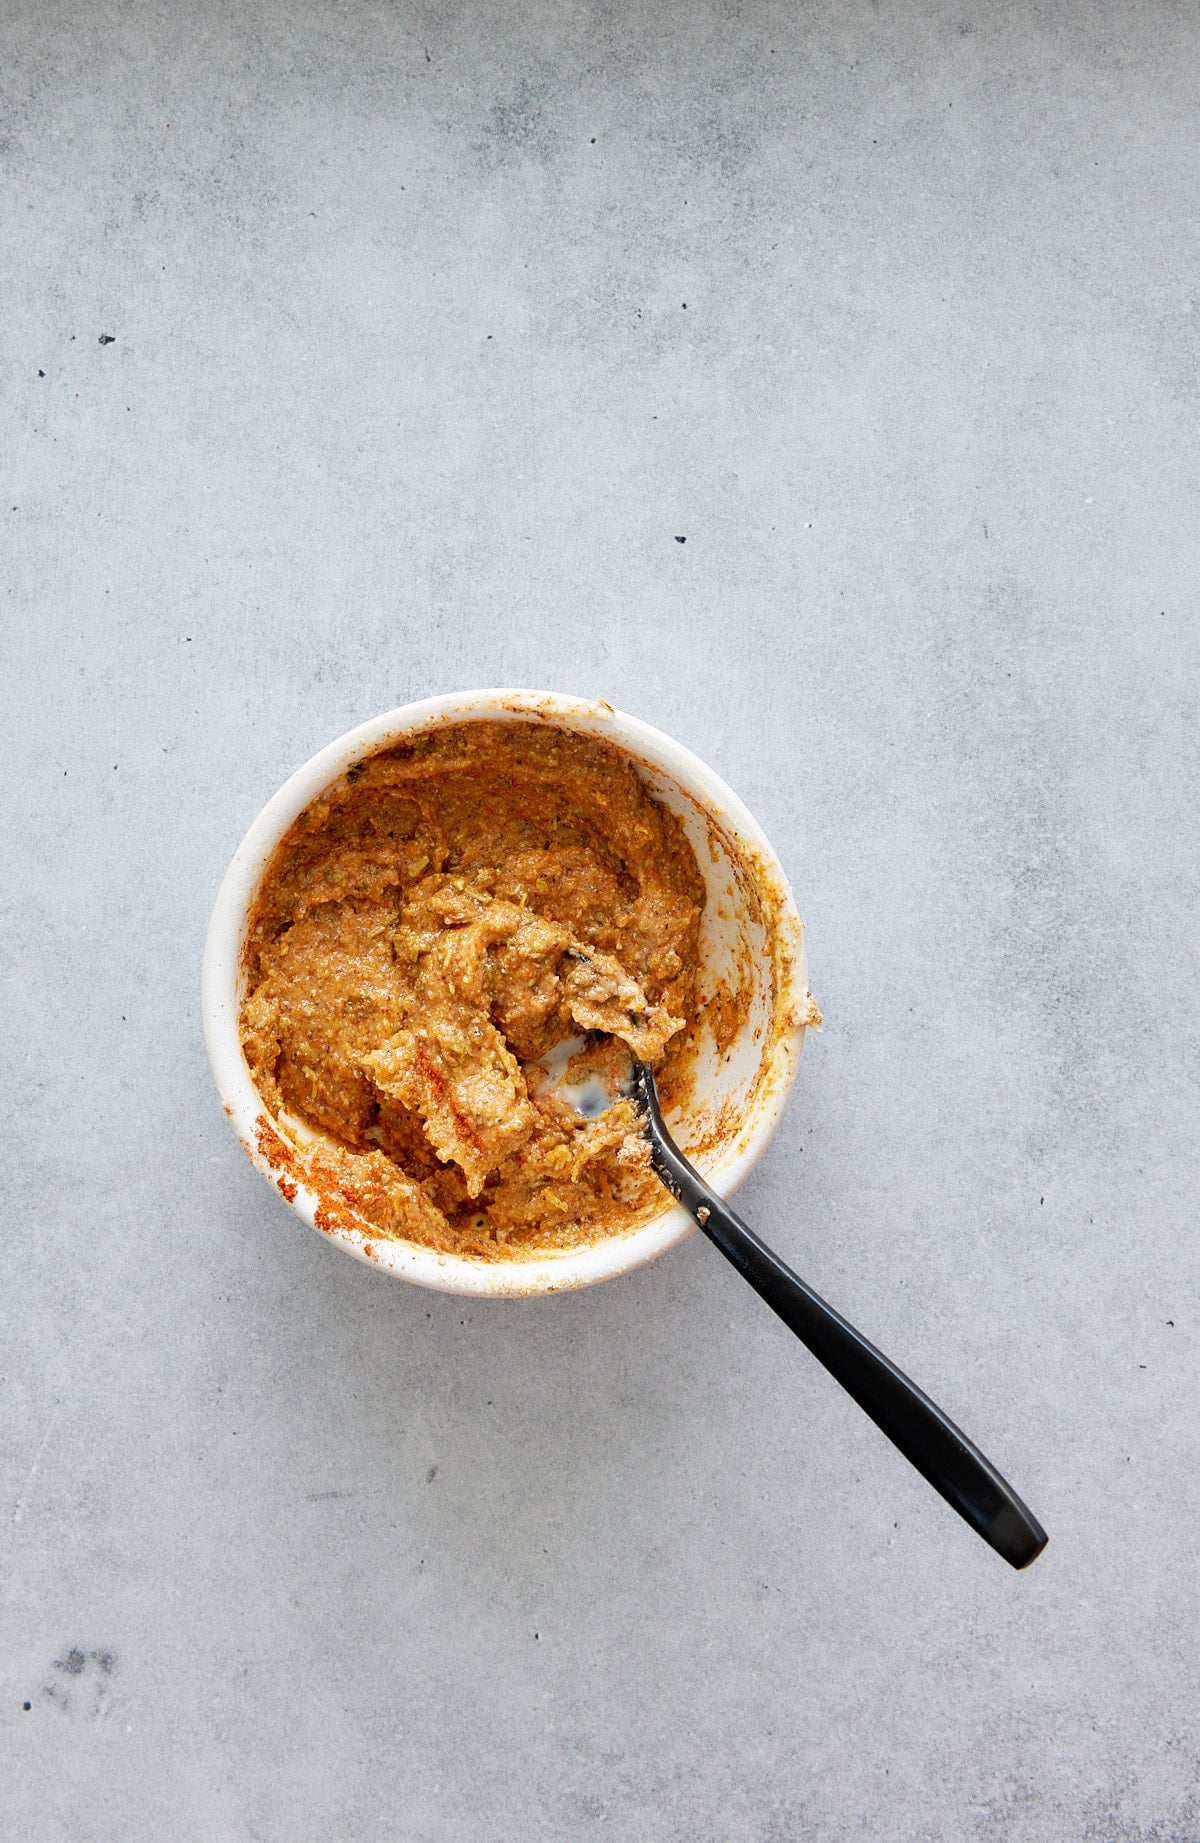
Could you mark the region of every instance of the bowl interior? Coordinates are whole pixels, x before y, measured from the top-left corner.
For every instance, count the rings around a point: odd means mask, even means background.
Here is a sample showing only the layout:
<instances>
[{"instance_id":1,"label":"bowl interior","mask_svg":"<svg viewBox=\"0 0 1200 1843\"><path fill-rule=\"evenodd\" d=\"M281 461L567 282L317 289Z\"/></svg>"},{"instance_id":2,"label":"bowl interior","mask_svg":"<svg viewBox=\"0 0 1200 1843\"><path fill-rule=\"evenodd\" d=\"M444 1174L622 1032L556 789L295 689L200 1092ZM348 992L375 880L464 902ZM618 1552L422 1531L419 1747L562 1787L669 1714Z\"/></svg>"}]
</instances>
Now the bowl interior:
<instances>
[{"instance_id":1,"label":"bowl interior","mask_svg":"<svg viewBox=\"0 0 1200 1843\"><path fill-rule=\"evenodd\" d=\"M723 1195L740 1181L770 1138L790 1086L803 1035L805 980L802 936L786 881L757 825L735 796L697 759L668 737L603 705L531 693L496 693L429 701L358 727L300 769L262 812L236 854L217 901L205 956L203 1006L206 1036L219 1093L248 1154L303 1218L352 1254L420 1284L475 1294L531 1294L589 1284L651 1259L693 1229L692 1221L664 1192L662 1210L640 1226L580 1248L490 1262L390 1240L309 1190L293 1156L310 1135L294 1122L269 1116L242 1055L237 1020L245 982L242 957L250 910L277 843L300 812L354 762L425 728L472 720L549 721L610 740L633 758L654 795L680 818L708 892L701 930L701 995L707 1004L689 1091L667 1117L680 1146Z\"/></svg>"},{"instance_id":2,"label":"bowl interior","mask_svg":"<svg viewBox=\"0 0 1200 1843\"><path fill-rule=\"evenodd\" d=\"M700 939L700 993L710 1001L695 1053L691 1092L666 1115L674 1138L698 1169L721 1189L721 1170L753 1124L755 1102L779 1046L776 1013L782 943L775 937L786 924L778 891L774 901L761 869L720 818L684 791L675 778L644 764L641 772L654 795L680 819L707 887ZM723 1006L738 1025L731 1037L718 1040L717 1024Z\"/></svg>"}]
</instances>

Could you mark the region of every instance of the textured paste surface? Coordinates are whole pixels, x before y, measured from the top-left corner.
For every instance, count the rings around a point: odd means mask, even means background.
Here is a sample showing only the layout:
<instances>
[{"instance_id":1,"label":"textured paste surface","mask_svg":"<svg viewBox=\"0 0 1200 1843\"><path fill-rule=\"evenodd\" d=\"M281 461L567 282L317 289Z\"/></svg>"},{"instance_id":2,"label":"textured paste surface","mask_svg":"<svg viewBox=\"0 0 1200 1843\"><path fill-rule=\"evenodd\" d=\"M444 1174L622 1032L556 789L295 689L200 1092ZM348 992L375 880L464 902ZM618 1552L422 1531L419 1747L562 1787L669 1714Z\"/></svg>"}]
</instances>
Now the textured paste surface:
<instances>
[{"instance_id":1,"label":"textured paste surface","mask_svg":"<svg viewBox=\"0 0 1200 1843\"><path fill-rule=\"evenodd\" d=\"M549 1087L543 1057L565 1040L601 1032L605 1042L581 1048L569 1071L575 1077L621 1044L659 1067L666 1094L683 1080L697 1000L698 933L705 888L680 824L648 792L628 759L610 745L535 723L487 721L447 727L365 760L305 811L285 836L265 879L251 923L241 1040L255 1081L271 1109L298 1117L321 1136L303 1156L316 1189L335 1189L365 1221L386 1234L478 1256L570 1245L633 1226L659 1197L632 1110L623 1100L588 1120Z\"/></svg>"}]
</instances>

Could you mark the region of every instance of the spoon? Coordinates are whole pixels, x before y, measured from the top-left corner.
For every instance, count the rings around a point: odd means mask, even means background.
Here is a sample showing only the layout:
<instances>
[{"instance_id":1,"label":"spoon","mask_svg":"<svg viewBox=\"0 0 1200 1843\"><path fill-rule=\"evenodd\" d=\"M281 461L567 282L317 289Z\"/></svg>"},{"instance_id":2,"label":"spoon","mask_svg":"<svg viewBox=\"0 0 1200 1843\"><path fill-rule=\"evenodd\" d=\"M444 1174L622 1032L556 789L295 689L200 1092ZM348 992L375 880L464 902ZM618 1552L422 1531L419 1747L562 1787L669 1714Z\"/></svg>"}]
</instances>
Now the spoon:
<instances>
[{"instance_id":1,"label":"spoon","mask_svg":"<svg viewBox=\"0 0 1200 1843\"><path fill-rule=\"evenodd\" d=\"M620 1090L639 1111L656 1175L712 1242L931 1485L980 1536L1016 1570L1029 1566L1047 1545L1047 1533L1003 1477L939 1407L900 1370L783 1263L701 1177L673 1141L663 1119L653 1071L648 1064L631 1057L631 1074ZM593 1093L585 1094L589 1118L597 1111ZM569 1083L559 1088L577 1105Z\"/></svg>"}]
</instances>

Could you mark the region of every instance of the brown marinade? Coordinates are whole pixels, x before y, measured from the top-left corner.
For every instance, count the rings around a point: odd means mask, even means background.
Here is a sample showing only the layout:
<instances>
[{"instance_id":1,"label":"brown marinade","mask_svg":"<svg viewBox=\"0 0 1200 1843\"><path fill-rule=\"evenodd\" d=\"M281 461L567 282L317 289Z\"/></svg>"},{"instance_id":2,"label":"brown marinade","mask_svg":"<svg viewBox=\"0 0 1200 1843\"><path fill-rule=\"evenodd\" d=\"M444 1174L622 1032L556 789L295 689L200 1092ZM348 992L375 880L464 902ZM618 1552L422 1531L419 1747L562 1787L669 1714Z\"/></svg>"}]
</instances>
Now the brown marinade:
<instances>
[{"instance_id":1,"label":"brown marinade","mask_svg":"<svg viewBox=\"0 0 1200 1843\"><path fill-rule=\"evenodd\" d=\"M697 1022L698 941L705 886L680 823L649 792L630 760L613 745L535 722L487 720L431 731L357 764L294 822L269 866L251 920L240 1034L252 1075L269 1109L297 1117L322 1135L297 1160L312 1189L332 1188L374 1232L486 1259L575 1246L637 1225L661 1196L628 1102L587 1121L545 1086L540 1058L565 1038L600 1032L656 1064L666 1098L684 1085ZM573 1075L611 1048L583 1050Z\"/></svg>"}]
</instances>

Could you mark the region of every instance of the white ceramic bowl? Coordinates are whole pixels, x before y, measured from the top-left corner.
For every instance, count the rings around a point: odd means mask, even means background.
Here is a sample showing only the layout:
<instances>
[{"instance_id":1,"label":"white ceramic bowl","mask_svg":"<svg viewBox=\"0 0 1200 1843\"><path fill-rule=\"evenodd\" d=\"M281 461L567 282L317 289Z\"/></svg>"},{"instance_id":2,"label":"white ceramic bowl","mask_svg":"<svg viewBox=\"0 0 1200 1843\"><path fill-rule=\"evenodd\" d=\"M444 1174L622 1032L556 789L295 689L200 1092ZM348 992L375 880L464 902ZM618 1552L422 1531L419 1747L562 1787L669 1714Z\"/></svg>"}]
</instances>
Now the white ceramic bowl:
<instances>
[{"instance_id":1,"label":"white ceramic bowl","mask_svg":"<svg viewBox=\"0 0 1200 1843\"><path fill-rule=\"evenodd\" d=\"M633 758L653 794L680 817L708 889L701 933L701 993L710 993L721 979L748 985L752 995L743 1026L723 1057L707 1031L700 1045L692 1100L668 1122L680 1145L719 1193L730 1194L760 1156L779 1121L796 1069L809 1009L802 933L788 883L771 847L743 803L701 760L665 734L602 703L532 691L485 690L429 698L365 722L325 747L293 775L260 812L235 854L218 893L207 936L202 975L202 1014L207 1049L219 1096L247 1154L303 1219L351 1254L417 1284L477 1296L532 1295L584 1286L632 1269L677 1243L694 1228L689 1216L664 1193L662 1211L636 1229L567 1251L488 1262L390 1239L346 1212L337 1213L305 1186L287 1152L297 1141L294 1128L271 1116L252 1080L237 1031L248 917L264 873L284 834L303 810L355 762L419 731L479 719L544 722L611 742Z\"/></svg>"}]
</instances>

